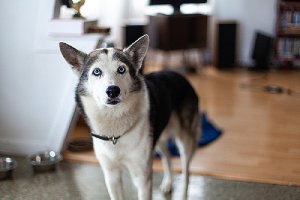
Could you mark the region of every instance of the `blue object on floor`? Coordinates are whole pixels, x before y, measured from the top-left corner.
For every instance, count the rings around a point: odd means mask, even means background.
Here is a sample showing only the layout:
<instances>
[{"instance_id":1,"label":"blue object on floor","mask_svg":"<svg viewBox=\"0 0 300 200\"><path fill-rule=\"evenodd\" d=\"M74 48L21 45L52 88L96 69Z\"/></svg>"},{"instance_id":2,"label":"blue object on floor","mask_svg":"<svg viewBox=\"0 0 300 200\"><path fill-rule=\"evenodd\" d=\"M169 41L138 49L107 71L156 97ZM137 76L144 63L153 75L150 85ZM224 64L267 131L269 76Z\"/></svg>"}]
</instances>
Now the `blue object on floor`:
<instances>
[{"instance_id":1,"label":"blue object on floor","mask_svg":"<svg viewBox=\"0 0 300 200\"><path fill-rule=\"evenodd\" d=\"M205 113L202 113L201 116L201 122L202 134L200 138L199 137L198 145L199 147L204 146L212 142L218 138L222 133L222 130L215 127L213 123L208 120ZM168 142L168 147L169 151L172 156L179 156L179 153L176 145L173 139L171 137Z\"/></svg>"}]
</instances>

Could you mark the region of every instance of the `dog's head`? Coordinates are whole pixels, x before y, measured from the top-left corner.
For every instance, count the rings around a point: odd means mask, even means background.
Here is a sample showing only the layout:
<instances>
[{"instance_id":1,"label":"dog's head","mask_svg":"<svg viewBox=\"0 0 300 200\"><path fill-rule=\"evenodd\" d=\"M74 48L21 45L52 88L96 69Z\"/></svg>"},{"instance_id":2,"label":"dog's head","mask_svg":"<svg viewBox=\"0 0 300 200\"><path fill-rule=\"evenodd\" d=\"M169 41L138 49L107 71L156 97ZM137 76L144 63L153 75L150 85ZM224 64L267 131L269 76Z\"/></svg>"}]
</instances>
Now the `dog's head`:
<instances>
[{"instance_id":1,"label":"dog's head","mask_svg":"<svg viewBox=\"0 0 300 200\"><path fill-rule=\"evenodd\" d=\"M84 53L65 43L59 43L61 53L67 62L72 65L73 71L80 77L77 89L77 94L83 96L90 96L94 98L98 106L113 106L125 101L130 94L131 93L140 91L142 86L140 69L141 69L144 58L146 54L149 43L149 39L148 35L144 35L128 47L123 50L112 48L107 48L97 49L88 54Z\"/></svg>"}]
</instances>

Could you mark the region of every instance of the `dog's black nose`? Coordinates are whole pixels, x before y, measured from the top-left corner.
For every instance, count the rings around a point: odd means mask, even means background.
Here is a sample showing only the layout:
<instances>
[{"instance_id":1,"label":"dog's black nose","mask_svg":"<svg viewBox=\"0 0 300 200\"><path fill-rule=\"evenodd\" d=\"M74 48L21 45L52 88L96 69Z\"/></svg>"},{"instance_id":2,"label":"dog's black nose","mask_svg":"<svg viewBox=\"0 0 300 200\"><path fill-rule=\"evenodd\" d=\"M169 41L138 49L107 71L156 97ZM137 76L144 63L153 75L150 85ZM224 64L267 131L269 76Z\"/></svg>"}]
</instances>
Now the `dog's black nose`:
<instances>
[{"instance_id":1,"label":"dog's black nose","mask_svg":"<svg viewBox=\"0 0 300 200\"><path fill-rule=\"evenodd\" d=\"M108 96L108 97L113 98L115 98L119 96L120 92L120 88L117 86L109 86L106 91L106 92Z\"/></svg>"}]
</instances>

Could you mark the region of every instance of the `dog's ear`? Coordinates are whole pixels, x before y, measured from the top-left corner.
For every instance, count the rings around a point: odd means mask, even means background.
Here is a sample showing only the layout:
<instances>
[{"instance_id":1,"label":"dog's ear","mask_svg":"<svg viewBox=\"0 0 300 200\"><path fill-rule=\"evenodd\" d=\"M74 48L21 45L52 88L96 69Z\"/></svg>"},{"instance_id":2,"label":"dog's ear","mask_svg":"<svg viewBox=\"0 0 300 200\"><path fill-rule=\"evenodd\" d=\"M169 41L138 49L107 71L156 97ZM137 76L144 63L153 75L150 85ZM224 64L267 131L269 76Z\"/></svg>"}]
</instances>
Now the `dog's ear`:
<instances>
[{"instance_id":1,"label":"dog's ear","mask_svg":"<svg viewBox=\"0 0 300 200\"><path fill-rule=\"evenodd\" d=\"M87 54L82 52L71 46L65 43L61 42L59 44L60 50L63 56L67 62L71 65L72 65L72 70L79 76L81 73L84 62L84 60L87 55Z\"/></svg>"},{"instance_id":2,"label":"dog's ear","mask_svg":"<svg viewBox=\"0 0 300 200\"><path fill-rule=\"evenodd\" d=\"M137 68L137 70L141 68L143 61L147 52L147 51L149 44L149 36L146 34L145 34L133 43L128 47L123 50L123 52L124 52L130 56L133 62Z\"/></svg>"}]
</instances>

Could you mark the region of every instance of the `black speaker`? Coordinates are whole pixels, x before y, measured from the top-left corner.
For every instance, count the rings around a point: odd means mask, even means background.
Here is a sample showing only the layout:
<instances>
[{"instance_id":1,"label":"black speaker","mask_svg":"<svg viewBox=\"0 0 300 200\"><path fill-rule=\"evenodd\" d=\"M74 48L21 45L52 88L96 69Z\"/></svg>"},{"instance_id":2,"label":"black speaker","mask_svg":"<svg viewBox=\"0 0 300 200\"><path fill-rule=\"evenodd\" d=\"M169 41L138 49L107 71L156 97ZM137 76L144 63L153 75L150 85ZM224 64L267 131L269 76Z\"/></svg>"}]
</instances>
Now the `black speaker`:
<instances>
[{"instance_id":1,"label":"black speaker","mask_svg":"<svg viewBox=\"0 0 300 200\"><path fill-rule=\"evenodd\" d=\"M253 47L252 56L251 56L254 62L254 66L250 69L259 70L267 70L269 67L270 58L272 51L273 47L273 43L274 39L270 36L264 33L260 32L256 32Z\"/></svg>"},{"instance_id":2,"label":"black speaker","mask_svg":"<svg viewBox=\"0 0 300 200\"><path fill-rule=\"evenodd\" d=\"M145 25L143 24L128 24L123 27L123 46L125 46L127 47L135 41L140 37L145 34Z\"/></svg>"},{"instance_id":3,"label":"black speaker","mask_svg":"<svg viewBox=\"0 0 300 200\"><path fill-rule=\"evenodd\" d=\"M230 68L234 67L236 63L236 59L237 31L237 23L235 22L218 22L216 25L216 36L215 41L216 39L215 62L215 66L220 69L223 69Z\"/></svg>"}]
</instances>

